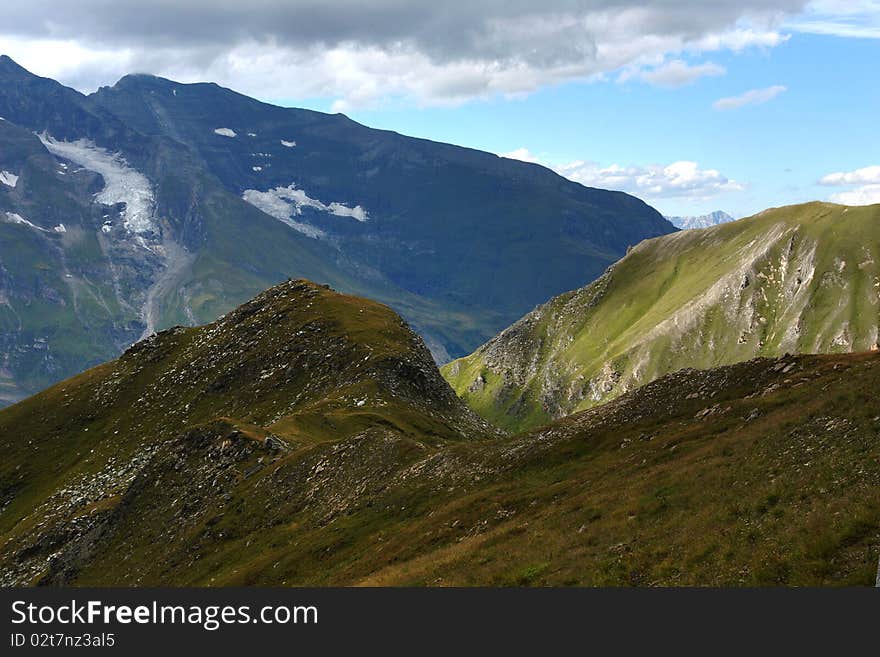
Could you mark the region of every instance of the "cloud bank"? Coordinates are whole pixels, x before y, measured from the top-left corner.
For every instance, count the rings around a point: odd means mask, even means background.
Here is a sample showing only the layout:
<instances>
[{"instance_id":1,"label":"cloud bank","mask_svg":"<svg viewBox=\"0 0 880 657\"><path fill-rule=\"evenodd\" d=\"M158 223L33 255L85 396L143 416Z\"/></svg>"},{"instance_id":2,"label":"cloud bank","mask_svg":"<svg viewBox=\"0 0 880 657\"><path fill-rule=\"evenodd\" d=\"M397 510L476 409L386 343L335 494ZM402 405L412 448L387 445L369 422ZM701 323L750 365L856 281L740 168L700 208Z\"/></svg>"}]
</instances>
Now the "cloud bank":
<instances>
[{"instance_id":1,"label":"cloud bank","mask_svg":"<svg viewBox=\"0 0 880 657\"><path fill-rule=\"evenodd\" d=\"M778 45L786 39L779 26L803 10L807 0L659 0L649 3L633 0L499 0L431 2L404 0L195 0L185 3L169 0L80 0L75 3L33 0L4 15L0 31L0 48L34 71L89 91L132 71L147 72L186 81L212 80L265 99L337 98L337 109L374 105L396 97L423 104L458 103L478 98L529 93L548 85L621 73L654 84L677 87L703 76L723 73L718 65L700 60L712 53Z\"/></svg>"},{"instance_id":2,"label":"cloud bank","mask_svg":"<svg viewBox=\"0 0 880 657\"><path fill-rule=\"evenodd\" d=\"M786 27L794 31L810 34L867 39L880 39L880 0L813 0L807 7L806 12L801 16L789 22Z\"/></svg>"},{"instance_id":3,"label":"cloud bank","mask_svg":"<svg viewBox=\"0 0 880 657\"><path fill-rule=\"evenodd\" d=\"M628 192L650 202L661 199L677 199L706 200L727 192L743 191L745 187L714 169L703 169L694 161L679 161L667 165L629 166L614 165L603 167L595 162L579 161L555 165L544 162L524 147L501 156L529 162L544 164L569 179L591 187Z\"/></svg>"},{"instance_id":4,"label":"cloud bank","mask_svg":"<svg viewBox=\"0 0 880 657\"><path fill-rule=\"evenodd\" d=\"M818 182L822 185L831 186L849 186L855 188L835 193L830 196L831 202L854 206L871 205L880 203L880 165L875 165L858 169L850 172L837 172L826 175Z\"/></svg>"}]
</instances>

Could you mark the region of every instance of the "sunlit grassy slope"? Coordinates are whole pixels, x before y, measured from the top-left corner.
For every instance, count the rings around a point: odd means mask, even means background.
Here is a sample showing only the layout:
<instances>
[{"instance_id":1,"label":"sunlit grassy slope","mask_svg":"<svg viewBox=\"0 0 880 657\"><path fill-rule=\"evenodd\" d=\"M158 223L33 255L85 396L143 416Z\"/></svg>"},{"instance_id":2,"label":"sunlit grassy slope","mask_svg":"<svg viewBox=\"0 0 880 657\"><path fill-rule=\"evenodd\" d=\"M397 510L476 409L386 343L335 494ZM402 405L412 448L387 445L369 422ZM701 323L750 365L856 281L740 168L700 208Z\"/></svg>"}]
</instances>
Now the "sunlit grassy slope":
<instances>
[{"instance_id":1,"label":"sunlit grassy slope","mask_svg":"<svg viewBox=\"0 0 880 657\"><path fill-rule=\"evenodd\" d=\"M706 229L685 231L642 242L592 285L557 297L541 306L472 354L443 368L444 375L472 408L495 423L508 428L532 427L610 399L665 374L686 367L706 368L785 353L837 353L868 350L877 345L880 316L880 206L846 207L820 202L765 211L751 218Z\"/></svg>"}]
</instances>

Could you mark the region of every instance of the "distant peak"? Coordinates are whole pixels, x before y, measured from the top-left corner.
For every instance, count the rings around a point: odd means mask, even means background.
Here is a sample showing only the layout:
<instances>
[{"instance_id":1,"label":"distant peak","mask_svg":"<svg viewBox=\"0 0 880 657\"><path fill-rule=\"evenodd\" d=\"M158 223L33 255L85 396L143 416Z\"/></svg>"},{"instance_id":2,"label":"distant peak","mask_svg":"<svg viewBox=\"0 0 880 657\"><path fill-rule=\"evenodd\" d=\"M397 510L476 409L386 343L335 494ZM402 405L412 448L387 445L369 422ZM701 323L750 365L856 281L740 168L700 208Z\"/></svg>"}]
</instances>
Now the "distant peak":
<instances>
[{"instance_id":1,"label":"distant peak","mask_svg":"<svg viewBox=\"0 0 880 657\"><path fill-rule=\"evenodd\" d=\"M682 229L703 228L730 222L736 219L724 211L716 211L704 215L694 216L666 216L665 218L677 227Z\"/></svg>"},{"instance_id":2,"label":"distant peak","mask_svg":"<svg viewBox=\"0 0 880 657\"><path fill-rule=\"evenodd\" d=\"M163 91L181 88L195 88L202 89L209 88L222 89L218 84L205 82L197 83L184 83L148 73L132 73L126 75L121 78L111 87L102 87L102 92L109 89L119 91L134 91L141 90Z\"/></svg>"},{"instance_id":3,"label":"distant peak","mask_svg":"<svg viewBox=\"0 0 880 657\"><path fill-rule=\"evenodd\" d=\"M146 73L131 73L125 75L117 81L114 87L123 87L131 85L166 83L171 82L152 74Z\"/></svg>"}]
</instances>

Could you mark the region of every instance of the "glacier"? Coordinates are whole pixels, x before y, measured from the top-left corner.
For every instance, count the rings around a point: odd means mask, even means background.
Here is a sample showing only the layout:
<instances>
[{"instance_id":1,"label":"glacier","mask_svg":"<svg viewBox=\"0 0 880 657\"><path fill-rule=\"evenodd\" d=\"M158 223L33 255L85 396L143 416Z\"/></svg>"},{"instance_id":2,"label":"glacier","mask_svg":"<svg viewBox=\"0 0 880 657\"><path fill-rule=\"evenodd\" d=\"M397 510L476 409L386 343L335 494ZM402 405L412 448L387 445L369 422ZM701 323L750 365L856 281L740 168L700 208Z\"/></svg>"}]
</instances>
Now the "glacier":
<instances>
[{"instance_id":1,"label":"glacier","mask_svg":"<svg viewBox=\"0 0 880 657\"><path fill-rule=\"evenodd\" d=\"M155 198L151 183L145 175L128 165L125 159L119 153L111 153L88 140L83 139L72 142L60 141L43 132L39 137L46 148L54 155L69 160L82 167L100 174L104 181L104 189L95 195L95 200L106 205L126 204L123 214L123 225L130 232L136 234L152 233L158 231L154 219Z\"/></svg>"}]
</instances>

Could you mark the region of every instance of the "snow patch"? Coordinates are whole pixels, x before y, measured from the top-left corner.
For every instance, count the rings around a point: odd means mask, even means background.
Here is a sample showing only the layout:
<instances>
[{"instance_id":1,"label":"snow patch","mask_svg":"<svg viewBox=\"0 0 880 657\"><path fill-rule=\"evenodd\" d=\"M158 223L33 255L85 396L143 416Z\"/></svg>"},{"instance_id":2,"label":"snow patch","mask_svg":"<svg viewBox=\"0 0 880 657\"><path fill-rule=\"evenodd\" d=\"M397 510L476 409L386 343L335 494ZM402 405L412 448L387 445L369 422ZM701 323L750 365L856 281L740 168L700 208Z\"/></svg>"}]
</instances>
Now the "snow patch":
<instances>
[{"instance_id":1,"label":"snow patch","mask_svg":"<svg viewBox=\"0 0 880 657\"><path fill-rule=\"evenodd\" d=\"M19 178L20 177L5 170L0 172L0 183L13 188L16 187Z\"/></svg>"},{"instance_id":2,"label":"snow patch","mask_svg":"<svg viewBox=\"0 0 880 657\"><path fill-rule=\"evenodd\" d=\"M280 142L282 146L289 148L292 148L296 146L296 142L294 141L281 140Z\"/></svg>"},{"instance_id":3,"label":"snow patch","mask_svg":"<svg viewBox=\"0 0 880 657\"><path fill-rule=\"evenodd\" d=\"M213 132L218 135L231 138L235 138L237 135L232 129L228 128L216 128Z\"/></svg>"},{"instance_id":4,"label":"snow patch","mask_svg":"<svg viewBox=\"0 0 880 657\"><path fill-rule=\"evenodd\" d=\"M292 183L286 187L277 187L264 192L254 189L247 189L242 196L244 200L266 213L282 221L292 228L304 234L316 239L325 235L324 231L304 223L292 220L294 216L301 215L303 208L309 208L341 217L349 217L361 222L366 222L370 218L365 209L358 205L353 208L335 201L328 205L316 199L312 198L302 189L297 189L295 184Z\"/></svg>"},{"instance_id":5,"label":"snow patch","mask_svg":"<svg viewBox=\"0 0 880 657\"><path fill-rule=\"evenodd\" d=\"M63 223L54 227L53 230L57 233L62 233L62 234L67 232L66 228Z\"/></svg>"},{"instance_id":6,"label":"snow patch","mask_svg":"<svg viewBox=\"0 0 880 657\"><path fill-rule=\"evenodd\" d=\"M287 188L280 187L264 192L256 190L245 190L242 196L244 200L267 214L276 218L295 230L315 239L319 239L325 236L324 232L317 228L301 222L296 221L291 217L301 214L301 210L303 197L311 202L302 190L295 190L292 185Z\"/></svg>"},{"instance_id":7,"label":"snow patch","mask_svg":"<svg viewBox=\"0 0 880 657\"><path fill-rule=\"evenodd\" d=\"M292 216L302 215L302 208L309 208L338 216L352 218L360 222L366 222L369 217L367 211L361 206L350 207L340 202L333 202L326 204L309 196L304 190L298 189L293 183L286 187L278 187L265 191L250 189L245 191L242 196L244 200L270 215L279 219L303 233L316 238L324 235L323 231L309 226L310 231L302 230L306 224L293 221Z\"/></svg>"},{"instance_id":8,"label":"snow patch","mask_svg":"<svg viewBox=\"0 0 880 657\"><path fill-rule=\"evenodd\" d=\"M259 166L253 166L252 169L255 172L261 172L263 169L263 167Z\"/></svg>"},{"instance_id":9,"label":"snow patch","mask_svg":"<svg viewBox=\"0 0 880 657\"><path fill-rule=\"evenodd\" d=\"M249 132L248 131L247 135L252 138L257 137L257 133Z\"/></svg>"},{"instance_id":10,"label":"snow patch","mask_svg":"<svg viewBox=\"0 0 880 657\"><path fill-rule=\"evenodd\" d=\"M16 213L10 212L6 212L5 215L6 221L13 224L24 225L33 229L44 232L49 232L44 229L36 225L25 219L20 215Z\"/></svg>"},{"instance_id":11,"label":"snow patch","mask_svg":"<svg viewBox=\"0 0 880 657\"><path fill-rule=\"evenodd\" d=\"M359 205L352 208L337 202L333 202L328 207L328 211L332 214L339 216L353 218L362 223L367 221L368 217L367 211Z\"/></svg>"},{"instance_id":12,"label":"snow patch","mask_svg":"<svg viewBox=\"0 0 880 657\"><path fill-rule=\"evenodd\" d=\"M153 220L155 200L151 183L145 175L129 166L121 154L107 151L84 139L73 142L59 141L44 133L38 137L52 154L64 158L101 175L104 180L104 189L95 195L95 201L108 205L125 204L125 210L123 214L123 225L130 233L139 234L157 231Z\"/></svg>"}]
</instances>

